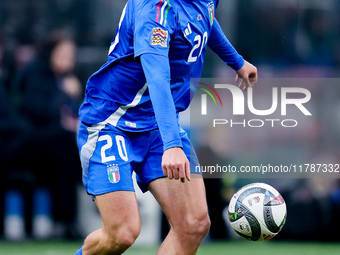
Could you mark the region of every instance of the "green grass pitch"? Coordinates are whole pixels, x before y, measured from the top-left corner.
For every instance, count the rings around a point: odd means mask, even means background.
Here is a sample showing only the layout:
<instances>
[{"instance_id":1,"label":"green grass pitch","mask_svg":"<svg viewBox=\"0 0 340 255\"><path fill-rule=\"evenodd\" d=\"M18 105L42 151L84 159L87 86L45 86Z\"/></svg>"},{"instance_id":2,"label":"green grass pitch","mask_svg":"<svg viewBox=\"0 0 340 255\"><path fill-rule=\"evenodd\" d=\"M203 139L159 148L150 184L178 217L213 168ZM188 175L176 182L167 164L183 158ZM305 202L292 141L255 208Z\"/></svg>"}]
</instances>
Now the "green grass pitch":
<instances>
[{"instance_id":1,"label":"green grass pitch","mask_svg":"<svg viewBox=\"0 0 340 255\"><path fill-rule=\"evenodd\" d=\"M272 240L268 242L252 242L244 240L237 240L239 241L234 241L211 243L204 243L200 248L197 254L200 255L216 255L233 254L244 255L248 254L257 255L318 255L322 254L333 255L340 255L340 243L303 242L284 242ZM0 244L0 255L74 255L77 249L81 246L81 242L62 242L58 241L54 242L22 242L18 243L1 241ZM123 254L130 255L149 255L156 254L157 247L139 246L134 246Z\"/></svg>"}]
</instances>

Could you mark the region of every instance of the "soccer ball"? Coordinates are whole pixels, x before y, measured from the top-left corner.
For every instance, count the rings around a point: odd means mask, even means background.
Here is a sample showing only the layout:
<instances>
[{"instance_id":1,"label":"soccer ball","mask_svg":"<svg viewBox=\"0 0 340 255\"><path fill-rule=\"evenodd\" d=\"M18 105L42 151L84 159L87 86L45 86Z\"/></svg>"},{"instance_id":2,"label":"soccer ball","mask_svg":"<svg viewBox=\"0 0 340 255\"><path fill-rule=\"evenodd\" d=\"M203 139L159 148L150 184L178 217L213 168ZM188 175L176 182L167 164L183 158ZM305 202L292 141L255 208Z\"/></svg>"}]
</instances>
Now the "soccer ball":
<instances>
[{"instance_id":1,"label":"soccer ball","mask_svg":"<svg viewBox=\"0 0 340 255\"><path fill-rule=\"evenodd\" d=\"M285 223L287 213L285 201L278 191L270 185L263 183L252 183L241 188L234 194L229 204L228 211L228 218L231 226L237 234L249 240L258 241L269 240L279 233Z\"/></svg>"}]
</instances>

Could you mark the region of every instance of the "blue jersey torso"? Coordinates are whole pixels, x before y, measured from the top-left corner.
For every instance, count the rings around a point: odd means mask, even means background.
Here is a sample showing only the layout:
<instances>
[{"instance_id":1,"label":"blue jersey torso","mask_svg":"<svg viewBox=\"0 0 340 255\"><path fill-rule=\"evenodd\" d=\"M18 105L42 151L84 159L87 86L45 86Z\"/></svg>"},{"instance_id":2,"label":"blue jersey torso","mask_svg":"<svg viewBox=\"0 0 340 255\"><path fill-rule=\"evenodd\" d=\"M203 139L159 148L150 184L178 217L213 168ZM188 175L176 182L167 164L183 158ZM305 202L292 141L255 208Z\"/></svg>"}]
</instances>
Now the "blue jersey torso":
<instances>
[{"instance_id":1,"label":"blue jersey torso","mask_svg":"<svg viewBox=\"0 0 340 255\"><path fill-rule=\"evenodd\" d=\"M200 77L203 65L203 61L214 18L215 8L218 1L206 0L129 0L124 8L116 34L109 51L108 61L95 73L88 80L84 102L79 111L80 120L89 124L94 124L105 121L123 130L132 131L142 131L154 129L157 125L142 66L139 60L139 56L146 53L168 56L170 65L170 86L177 113L184 110L188 107L192 96L196 90L198 84L190 84L190 78Z\"/></svg>"}]
</instances>

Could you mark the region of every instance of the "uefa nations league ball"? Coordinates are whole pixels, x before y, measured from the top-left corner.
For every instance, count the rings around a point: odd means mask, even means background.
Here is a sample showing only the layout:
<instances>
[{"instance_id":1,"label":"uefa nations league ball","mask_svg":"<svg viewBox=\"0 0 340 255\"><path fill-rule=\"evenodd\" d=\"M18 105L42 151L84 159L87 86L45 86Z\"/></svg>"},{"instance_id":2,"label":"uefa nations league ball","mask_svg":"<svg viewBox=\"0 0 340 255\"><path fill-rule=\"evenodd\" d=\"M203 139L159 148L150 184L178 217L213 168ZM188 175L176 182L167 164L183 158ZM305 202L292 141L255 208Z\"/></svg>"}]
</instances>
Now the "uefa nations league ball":
<instances>
[{"instance_id":1,"label":"uefa nations league ball","mask_svg":"<svg viewBox=\"0 0 340 255\"><path fill-rule=\"evenodd\" d=\"M233 196L229 204L228 211L228 216L230 224L237 234L249 240L255 241L268 240L277 235L281 230L286 220L287 211L285 201L278 191L270 185L263 183L254 183L245 186L238 190Z\"/></svg>"}]
</instances>

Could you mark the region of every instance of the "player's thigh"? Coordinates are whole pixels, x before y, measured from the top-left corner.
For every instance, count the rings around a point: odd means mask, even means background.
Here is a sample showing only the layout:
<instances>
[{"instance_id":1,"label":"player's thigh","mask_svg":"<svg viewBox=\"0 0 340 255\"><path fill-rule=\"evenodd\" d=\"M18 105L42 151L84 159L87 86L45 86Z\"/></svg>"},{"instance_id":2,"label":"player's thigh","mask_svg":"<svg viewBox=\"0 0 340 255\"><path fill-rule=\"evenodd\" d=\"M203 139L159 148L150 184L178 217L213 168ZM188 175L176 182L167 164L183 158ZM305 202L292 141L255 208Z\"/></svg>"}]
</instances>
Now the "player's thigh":
<instances>
[{"instance_id":1,"label":"player's thigh","mask_svg":"<svg viewBox=\"0 0 340 255\"><path fill-rule=\"evenodd\" d=\"M99 195L116 191L134 191L132 176L132 170L131 163L133 160L135 152L132 148L132 143L129 135L109 124L101 123L90 126L81 123L79 129L78 140L78 144L80 151L80 157L82 165L83 175L83 183L87 193L94 195Z\"/></svg>"},{"instance_id":2,"label":"player's thigh","mask_svg":"<svg viewBox=\"0 0 340 255\"><path fill-rule=\"evenodd\" d=\"M184 183L174 180L170 180L167 178L161 178L151 182L148 187L150 191L158 201L173 228L186 226L188 227L204 225L203 228L207 227L210 224L208 214L205 189L203 179L199 174L192 174L192 180Z\"/></svg>"},{"instance_id":3,"label":"player's thigh","mask_svg":"<svg viewBox=\"0 0 340 255\"><path fill-rule=\"evenodd\" d=\"M116 191L101 195L95 196L95 201L100 213L102 221L102 229L108 236L124 234L129 233L134 236L137 237L139 234L141 226L140 216L136 197L135 192L127 191Z\"/></svg>"}]
</instances>

